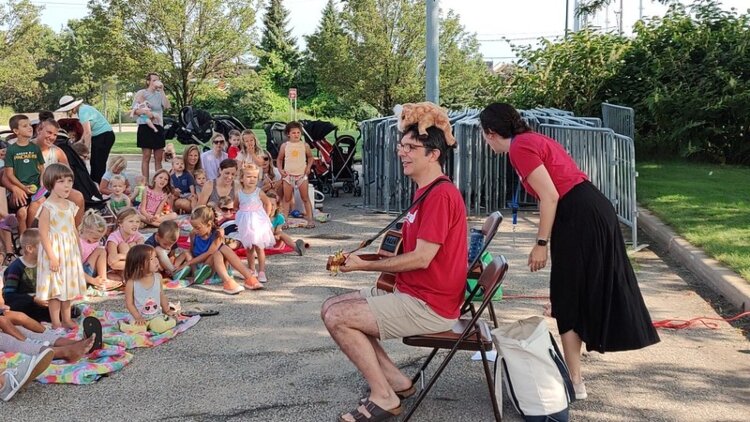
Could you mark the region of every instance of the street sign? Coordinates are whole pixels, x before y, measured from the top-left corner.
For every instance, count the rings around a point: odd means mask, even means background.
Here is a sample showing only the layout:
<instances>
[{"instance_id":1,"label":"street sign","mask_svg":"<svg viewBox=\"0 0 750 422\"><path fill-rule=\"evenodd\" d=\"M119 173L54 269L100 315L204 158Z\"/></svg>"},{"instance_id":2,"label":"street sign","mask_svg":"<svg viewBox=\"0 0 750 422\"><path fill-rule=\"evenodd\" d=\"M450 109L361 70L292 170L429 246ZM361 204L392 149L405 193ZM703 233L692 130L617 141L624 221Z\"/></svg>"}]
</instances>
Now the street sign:
<instances>
[{"instance_id":1,"label":"street sign","mask_svg":"<svg viewBox=\"0 0 750 422\"><path fill-rule=\"evenodd\" d=\"M291 100L295 100L297 97L297 89L295 88L289 88L288 94L288 98Z\"/></svg>"}]
</instances>

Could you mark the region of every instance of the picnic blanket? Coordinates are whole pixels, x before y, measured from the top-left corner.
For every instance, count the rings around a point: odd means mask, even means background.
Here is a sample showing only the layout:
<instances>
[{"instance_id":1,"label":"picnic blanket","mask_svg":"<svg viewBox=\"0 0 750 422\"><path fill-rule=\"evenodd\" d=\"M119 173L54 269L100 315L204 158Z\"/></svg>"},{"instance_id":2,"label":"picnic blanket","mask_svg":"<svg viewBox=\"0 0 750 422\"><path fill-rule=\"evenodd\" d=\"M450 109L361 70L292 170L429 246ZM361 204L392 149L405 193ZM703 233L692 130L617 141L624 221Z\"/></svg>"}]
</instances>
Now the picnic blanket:
<instances>
[{"instance_id":1,"label":"picnic blanket","mask_svg":"<svg viewBox=\"0 0 750 422\"><path fill-rule=\"evenodd\" d=\"M264 249L266 255L273 255L294 252L294 248L287 245L283 242L279 241L274 247ZM181 248L186 250L190 250L190 244L188 236L180 236L177 242L177 246ZM241 258L246 257L246 253L245 248L240 247L234 251Z\"/></svg>"},{"instance_id":2,"label":"picnic blanket","mask_svg":"<svg viewBox=\"0 0 750 422\"><path fill-rule=\"evenodd\" d=\"M195 325L200 320L200 316L195 316L188 318L182 317L178 318L178 324L173 328L161 334L147 333L126 334L120 331L117 326L120 320L129 319L130 313L123 312L96 311L88 305L82 309L82 316L95 316L102 322L103 334L103 348L85 356L80 361L73 363L68 363L62 360L56 360L35 380L44 384L90 384L107 375L121 370L132 360L133 355L126 350L143 347L155 347L166 342ZM5 353L0 355L0 367L16 364L21 357L19 353ZM69 338L75 339L77 335L77 330L68 334Z\"/></svg>"}]
</instances>

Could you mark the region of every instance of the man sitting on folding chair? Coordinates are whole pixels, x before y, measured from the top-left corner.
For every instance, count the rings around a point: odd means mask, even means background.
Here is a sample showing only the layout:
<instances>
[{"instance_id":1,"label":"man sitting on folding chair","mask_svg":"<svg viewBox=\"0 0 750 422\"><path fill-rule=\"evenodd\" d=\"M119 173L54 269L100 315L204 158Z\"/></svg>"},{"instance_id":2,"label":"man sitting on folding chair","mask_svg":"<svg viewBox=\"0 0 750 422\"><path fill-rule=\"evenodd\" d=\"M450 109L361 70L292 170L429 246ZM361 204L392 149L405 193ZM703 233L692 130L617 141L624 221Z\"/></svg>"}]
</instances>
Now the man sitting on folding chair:
<instances>
[{"instance_id":1,"label":"man sitting on folding chair","mask_svg":"<svg viewBox=\"0 0 750 422\"><path fill-rule=\"evenodd\" d=\"M370 396L362 400L358 408L340 417L341 421L367 420L372 421L384 420L402 413L401 400L416 393L411 380L398 369L385 352L378 341L417 335L438 333L451 329L459 317L466 282L467 230L465 206L460 192L443 173L442 168L448 153L455 145L447 145L444 133L435 127L427 128L428 135L420 139L417 125L406 128L397 149L404 173L417 184L413 207L406 215L402 228L404 253L375 261L366 261L351 253L341 268L341 272L360 271L389 272L397 274L394 292L386 292L375 287L330 298L322 305L321 316L330 334L344 353L363 375L370 387Z\"/></svg>"}]
</instances>

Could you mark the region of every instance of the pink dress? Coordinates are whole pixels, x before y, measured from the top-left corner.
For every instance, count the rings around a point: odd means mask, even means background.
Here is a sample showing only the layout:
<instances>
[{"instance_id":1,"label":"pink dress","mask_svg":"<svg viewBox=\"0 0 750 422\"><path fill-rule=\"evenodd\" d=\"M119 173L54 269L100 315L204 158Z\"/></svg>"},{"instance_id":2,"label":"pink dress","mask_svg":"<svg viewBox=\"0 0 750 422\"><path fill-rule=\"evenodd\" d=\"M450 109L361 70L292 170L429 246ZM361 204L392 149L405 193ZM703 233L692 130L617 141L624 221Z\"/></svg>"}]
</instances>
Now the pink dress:
<instances>
[{"instance_id":1,"label":"pink dress","mask_svg":"<svg viewBox=\"0 0 750 422\"><path fill-rule=\"evenodd\" d=\"M81 258L83 262L86 262L90 256L97 248L102 246L100 242L96 242L90 243L81 238L79 242L81 251Z\"/></svg>"},{"instance_id":2,"label":"pink dress","mask_svg":"<svg viewBox=\"0 0 750 422\"><path fill-rule=\"evenodd\" d=\"M153 189L146 189L146 211L149 213L154 215L157 214L158 208L161 201L165 199L167 195L163 192L159 192Z\"/></svg>"},{"instance_id":3,"label":"pink dress","mask_svg":"<svg viewBox=\"0 0 750 422\"><path fill-rule=\"evenodd\" d=\"M244 193L241 189L237 191L239 202L239 209L236 215L236 221L240 240L245 248L249 248L253 246L258 246L264 248L270 247L276 244L270 219L266 213L259 195L262 189L256 187L256 190L250 194Z\"/></svg>"}]
</instances>

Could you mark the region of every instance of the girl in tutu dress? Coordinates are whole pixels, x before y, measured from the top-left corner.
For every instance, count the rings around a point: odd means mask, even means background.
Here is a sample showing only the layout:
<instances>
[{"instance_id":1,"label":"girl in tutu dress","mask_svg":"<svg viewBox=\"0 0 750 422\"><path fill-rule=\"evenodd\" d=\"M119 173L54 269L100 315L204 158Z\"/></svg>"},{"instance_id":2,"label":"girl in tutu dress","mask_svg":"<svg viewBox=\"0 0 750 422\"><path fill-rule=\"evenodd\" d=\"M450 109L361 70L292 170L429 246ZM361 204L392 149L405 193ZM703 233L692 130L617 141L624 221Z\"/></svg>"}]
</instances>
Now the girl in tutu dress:
<instances>
[{"instance_id":1,"label":"girl in tutu dress","mask_svg":"<svg viewBox=\"0 0 750 422\"><path fill-rule=\"evenodd\" d=\"M258 258L258 279L261 283L267 281L265 270L265 257L264 248L273 246L275 242L272 225L269 216L271 209L271 202L258 185L260 169L256 164L247 163L240 169L240 179L241 189L237 190L235 202L239 204L239 209L236 215L236 221L240 240L246 249L248 265L252 272L255 266L254 262L256 253Z\"/></svg>"},{"instance_id":2,"label":"girl in tutu dress","mask_svg":"<svg viewBox=\"0 0 750 422\"><path fill-rule=\"evenodd\" d=\"M86 281L79 246L78 234L73 219L79 209L74 203L67 199L73 188L73 173L67 165L57 163L51 165L43 172L43 186L50 192L50 196L42 205L38 220L42 247L38 256L37 269L38 267L36 298L48 302L52 328L74 329L77 325L71 318L71 302L74 298L85 295Z\"/></svg>"}]
</instances>

